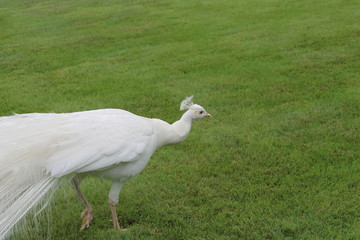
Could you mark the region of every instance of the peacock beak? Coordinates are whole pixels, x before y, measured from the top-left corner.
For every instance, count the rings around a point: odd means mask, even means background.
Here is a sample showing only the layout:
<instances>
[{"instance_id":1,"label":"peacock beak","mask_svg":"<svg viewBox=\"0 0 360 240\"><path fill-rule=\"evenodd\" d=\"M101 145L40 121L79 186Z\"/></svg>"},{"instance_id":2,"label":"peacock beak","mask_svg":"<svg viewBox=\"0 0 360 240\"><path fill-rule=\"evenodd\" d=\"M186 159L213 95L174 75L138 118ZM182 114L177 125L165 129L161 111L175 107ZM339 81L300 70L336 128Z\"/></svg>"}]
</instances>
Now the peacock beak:
<instances>
[{"instance_id":1,"label":"peacock beak","mask_svg":"<svg viewBox=\"0 0 360 240\"><path fill-rule=\"evenodd\" d=\"M212 115L206 112L205 115L205 116L212 117Z\"/></svg>"}]
</instances>

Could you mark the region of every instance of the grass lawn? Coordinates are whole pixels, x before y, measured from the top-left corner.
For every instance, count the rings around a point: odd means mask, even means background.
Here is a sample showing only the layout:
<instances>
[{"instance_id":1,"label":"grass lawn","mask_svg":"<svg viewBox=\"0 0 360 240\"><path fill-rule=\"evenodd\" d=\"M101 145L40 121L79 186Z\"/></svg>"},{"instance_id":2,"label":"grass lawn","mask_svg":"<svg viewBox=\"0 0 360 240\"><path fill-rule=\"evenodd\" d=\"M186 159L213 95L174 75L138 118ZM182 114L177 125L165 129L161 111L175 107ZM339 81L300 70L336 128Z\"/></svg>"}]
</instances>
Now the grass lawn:
<instances>
[{"instance_id":1,"label":"grass lawn","mask_svg":"<svg viewBox=\"0 0 360 240\"><path fill-rule=\"evenodd\" d=\"M195 122L189 138L181 144L163 148L155 153L149 164L141 174L128 182L121 192L118 212L120 223L129 230L121 232L112 229L111 216L107 206L107 198L111 183L100 179L85 179L81 186L93 207L95 218L90 227L83 232L79 231L82 207L69 183L59 190L50 210L39 219L40 223L14 239L35 239L50 237L54 239L266 239L360 239L360 40L360 2L356 0L253 0L197 0L193 1L139 0L59 0L0 0L0 115L33 112L66 112L105 108L122 108L143 116L160 118L172 123L180 118L179 104L186 96L195 95L195 102L205 107L214 118Z\"/></svg>"}]
</instances>

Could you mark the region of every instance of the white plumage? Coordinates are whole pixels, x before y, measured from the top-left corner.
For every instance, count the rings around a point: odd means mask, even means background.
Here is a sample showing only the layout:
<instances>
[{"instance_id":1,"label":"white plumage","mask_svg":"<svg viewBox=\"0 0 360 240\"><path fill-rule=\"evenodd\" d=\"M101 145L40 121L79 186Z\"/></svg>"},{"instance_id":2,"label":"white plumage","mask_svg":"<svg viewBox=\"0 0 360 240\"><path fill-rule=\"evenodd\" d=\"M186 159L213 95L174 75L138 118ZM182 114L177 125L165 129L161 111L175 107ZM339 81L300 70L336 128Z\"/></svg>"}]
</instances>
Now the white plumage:
<instances>
[{"instance_id":1,"label":"white plumage","mask_svg":"<svg viewBox=\"0 0 360 240\"><path fill-rule=\"evenodd\" d=\"M81 229L88 227L92 219L92 209L78 187L83 177L89 175L109 179L113 182L109 195L109 205L112 215L114 227L120 229L117 218L115 208L121 188L128 179L140 173L147 164L151 156L159 147L180 142L188 136L191 126L192 120L211 115L200 106L192 103L192 96L181 103L181 110L188 109L179 120L171 125L161 120L142 117L123 110L115 109L105 109L61 114L49 113L38 113L14 115L0 118L0 239L10 234L13 228L24 216L30 209L39 204L45 195L54 189L60 179L66 175L73 174L72 183L86 209L82 214L84 219Z\"/></svg>"}]
</instances>

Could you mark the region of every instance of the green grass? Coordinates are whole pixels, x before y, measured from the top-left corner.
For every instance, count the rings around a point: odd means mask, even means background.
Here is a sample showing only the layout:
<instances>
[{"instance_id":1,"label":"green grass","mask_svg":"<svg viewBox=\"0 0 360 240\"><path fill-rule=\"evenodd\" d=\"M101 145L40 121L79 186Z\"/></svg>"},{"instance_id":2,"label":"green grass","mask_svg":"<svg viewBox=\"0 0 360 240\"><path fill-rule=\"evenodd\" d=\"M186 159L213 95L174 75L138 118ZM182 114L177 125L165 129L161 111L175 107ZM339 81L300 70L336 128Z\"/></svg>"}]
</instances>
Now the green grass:
<instances>
[{"instance_id":1,"label":"green grass","mask_svg":"<svg viewBox=\"0 0 360 240\"><path fill-rule=\"evenodd\" d=\"M172 122L180 117L179 102L189 95L195 95L195 102L204 106L214 117L196 122L188 139L181 144L160 149L140 175L128 182L121 193L118 213L121 224L130 230L123 232L113 231L106 198L111 183L98 179L86 179L81 186L95 210L95 218L90 228L79 233L81 205L69 185L60 191L49 215L42 220L50 223L51 239L354 239L360 239L360 126L360 41L360 3L355 0L338 1L334 0L262 0L152 1L140 0L108 1L95 0L63 1L47 0L0 0L0 115L30 112L65 112L104 108L122 108L147 117L155 117ZM27 237L37 239L41 236L49 236L47 227L39 227L38 232L30 231Z\"/></svg>"}]
</instances>

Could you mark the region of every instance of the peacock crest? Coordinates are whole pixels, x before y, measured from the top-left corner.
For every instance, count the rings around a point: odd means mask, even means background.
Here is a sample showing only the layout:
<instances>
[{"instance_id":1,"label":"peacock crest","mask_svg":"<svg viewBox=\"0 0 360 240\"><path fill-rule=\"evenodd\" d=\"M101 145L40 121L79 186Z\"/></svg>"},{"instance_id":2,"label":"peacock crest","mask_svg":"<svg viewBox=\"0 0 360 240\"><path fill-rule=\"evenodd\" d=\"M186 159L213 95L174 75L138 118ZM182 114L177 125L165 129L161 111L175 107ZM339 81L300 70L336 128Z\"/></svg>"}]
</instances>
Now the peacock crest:
<instances>
[{"instance_id":1,"label":"peacock crest","mask_svg":"<svg viewBox=\"0 0 360 240\"><path fill-rule=\"evenodd\" d=\"M185 109L190 109L194 104L192 100L193 98L193 96L189 96L191 97L188 97L184 100L181 102L180 109L180 111L187 110Z\"/></svg>"}]
</instances>

